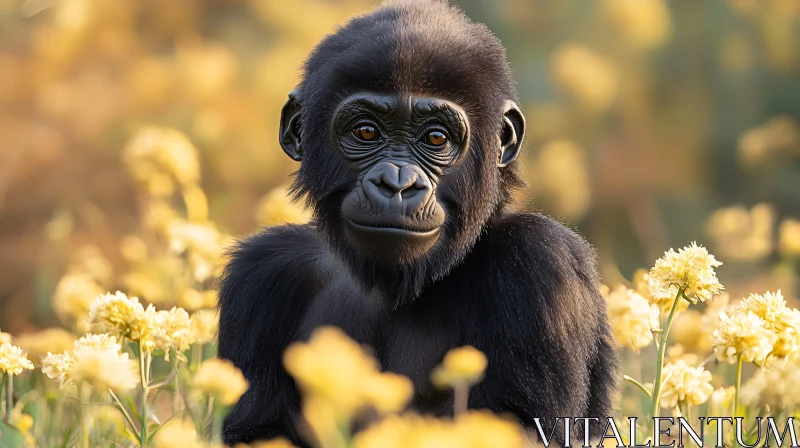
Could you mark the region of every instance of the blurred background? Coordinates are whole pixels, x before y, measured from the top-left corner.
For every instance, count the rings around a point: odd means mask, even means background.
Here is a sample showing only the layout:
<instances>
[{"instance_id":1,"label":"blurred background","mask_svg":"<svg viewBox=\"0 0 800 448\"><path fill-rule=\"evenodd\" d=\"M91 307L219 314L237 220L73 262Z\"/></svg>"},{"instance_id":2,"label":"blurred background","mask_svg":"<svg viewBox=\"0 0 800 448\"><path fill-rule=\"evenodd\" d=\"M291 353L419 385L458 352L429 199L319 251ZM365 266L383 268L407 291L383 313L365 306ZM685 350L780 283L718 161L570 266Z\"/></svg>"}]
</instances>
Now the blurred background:
<instances>
[{"instance_id":1,"label":"blurred background","mask_svg":"<svg viewBox=\"0 0 800 448\"><path fill-rule=\"evenodd\" d=\"M368 0L0 0L0 329L18 334L54 326L79 327L91 299L100 292L119 289L155 303L195 309L214 307L214 261L232 236L247 234L264 225L307 220L307 213L287 201L284 189L297 165L284 155L277 143L278 114L287 94L298 82L301 64L313 45L345 20L378 4ZM800 225L800 0L497 0L453 0L474 20L484 22L506 44L529 126L522 160L529 185L518 192L521 208L549 213L581 231L598 249L601 273L607 285L629 284L636 269L650 266L665 250L698 241L725 263L718 275L732 297L778 289L797 307Z\"/></svg>"}]
</instances>

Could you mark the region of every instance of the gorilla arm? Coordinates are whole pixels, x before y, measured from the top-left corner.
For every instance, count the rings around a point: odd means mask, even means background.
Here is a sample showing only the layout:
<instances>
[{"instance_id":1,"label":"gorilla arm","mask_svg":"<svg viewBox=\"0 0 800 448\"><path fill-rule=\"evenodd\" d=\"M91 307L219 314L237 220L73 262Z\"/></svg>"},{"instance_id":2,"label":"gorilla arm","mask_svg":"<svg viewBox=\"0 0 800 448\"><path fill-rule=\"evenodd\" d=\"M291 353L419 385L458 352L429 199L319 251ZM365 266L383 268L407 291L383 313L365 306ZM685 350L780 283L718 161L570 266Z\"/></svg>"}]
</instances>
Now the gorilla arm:
<instances>
[{"instance_id":1,"label":"gorilla arm","mask_svg":"<svg viewBox=\"0 0 800 448\"><path fill-rule=\"evenodd\" d=\"M617 373L617 358L612 346L603 297L600 293L592 249L582 237L552 219L536 214L508 215L493 223L476 247L479 262L475 267L481 272L496 295L490 299L495 303L475 316L477 322L467 327L475 332L467 337L489 356L489 367L485 379L471 390L470 408L487 408L497 411L511 411L529 428L535 427L533 418L539 417L546 432L551 428L555 417L598 417L602 422L610 415ZM601 435L604 425L592 425L592 436ZM573 439L582 437L582 428L576 427L572 430ZM494 320L500 324L486 324L485 319ZM481 276L479 272L467 274Z\"/></svg>"},{"instance_id":2,"label":"gorilla arm","mask_svg":"<svg viewBox=\"0 0 800 448\"><path fill-rule=\"evenodd\" d=\"M307 225L299 226L288 225L270 229L250 237L238 244L234 250L221 280L219 305L220 309L219 357L230 360L241 369L251 385L224 423L224 441L230 444L281 435L287 436L298 444L298 397L292 380L284 370L282 362L283 352L295 334L298 324L310 301L320 287L321 280L316 273L316 264L321 254L316 231Z\"/></svg>"}]
</instances>

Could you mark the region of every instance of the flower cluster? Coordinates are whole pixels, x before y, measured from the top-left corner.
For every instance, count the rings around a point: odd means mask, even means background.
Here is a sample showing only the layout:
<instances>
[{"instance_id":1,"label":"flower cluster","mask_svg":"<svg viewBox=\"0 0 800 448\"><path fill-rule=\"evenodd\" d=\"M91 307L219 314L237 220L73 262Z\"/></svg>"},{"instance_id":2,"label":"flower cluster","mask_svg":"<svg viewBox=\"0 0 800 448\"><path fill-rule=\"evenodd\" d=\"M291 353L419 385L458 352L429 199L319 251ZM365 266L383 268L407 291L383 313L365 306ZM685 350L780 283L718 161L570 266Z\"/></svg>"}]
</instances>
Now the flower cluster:
<instances>
[{"instance_id":1,"label":"flower cluster","mask_svg":"<svg viewBox=\"0 0 800 448\"><path fill-rule=\"evenodd\" d=\"M521 448L525 446L523 432L517 424L485 411L473 411L457 417L451 421L419 416L412 414L388 417L355 437L354 448L412 448L435 447L484 448Z\"/></svg>"},{"instance_id":2,"label":"flower cluster","mask_svg":"<svg viewBox=\"0 0 800 448\"><path fill-rule=\"evenodd\" d=\"M292 375L305 394L331 407L337 412L345 416L353 415L366 407L373 407L388 413L402 410L412 393L412 385L408 379L389 373L381 373L375 359L367 355L364 349L339 330L331 327L326 327L315 331L308 343L296 343L288 347L284 355L284 364L288 372Z\"/></svg>"},{"instance_id":3,"label":"flower cluster","mask_svg":"<svg viewBox=\"0 0 800 448\"><path fill-rule=\"evenodd\" d=\"M653 330L659 328L659 309L654 305L650 303L636 291L621 285L606 294L606 304L613 335L620 346L629 348L637 352L648 345L653 341Z\"/></svg>"},{"instance_id":4,"label":"flower cluster","mask_svg":"<svg viewBox=\"0 0 800 448\"><path fill-rule=\"evenodd\" d=\"M25 370L32 370L34 367L31 361L27 359L26 355L20 347L14 346L7 342L0 344L0 372L9 375L20 375Z\"/></svg>"},{"instance_id":5,"label":"flower cluster","mask_svg":"<svg viewBox=\"0 0 800 448\"><path fill-rule=\"evenodd\" d=\"M122 352L122 348L115 337L107 334L87 334L74 343L74 350L60 354L48 353L42 362L42 371L50 378L58 381L62 386L68 383L87 384L102 392L108 389L118 392L126 392L134 388L139 383L136 362L130 359L128 354Z\"/></svg>"},{"instance_id":6,"label":"flower cluster","mask_svg":"<svg viewBox=\"0 0 800 448\"><path fill-rule=\"evenodd\" d=\"M193 324L193 318L182 308L174 307L169 310L158 310L151 304L145 308L136 297L129 297L121 292L99 296L92 304L89 315L90 323L102 330L119 338L137 342L144 351L164 350L168 361L170 350L185 351L199 337L207 341L214 327L211 317L204 313L197 318L203 320L197 324Z\"/></svg>"},{"instance_id":7,"label":"flower cluster","mask_svg":"<svg viewBox=\"0 0 800 448\"><path fill-rule=\"evenodd\" d=\"M720 324L711 337L717 359L734 364L740 356L744 361L762 364L770 358L786 358L796 353L800 345L800 311L787 307L780 290L774 293L752 294L742 300L739 305L728 314L724 312L720 317Z\"/></svg>"},{"instance_id":8,"label":"flower cluster","mask_svg":"<svg viewBox=\"0 0 800 448\"><path fill-rule=\"evenodd\" d=\"M681 359L673 363L669 364L664 367L664 381L660 406L663 408L670 409L676 408L680 404L695 406L706 402L713 392L714 388L711 384L712 377L711 372L707 371L704 367L692 367L685 360Z\"/></svg>"},{"instance_id":9,"label":"flower cluster","mask_svg":"<svg viewBox=\"0 0 800 448\"><path fill-rule=\"evenodd\" d=\"M683 294L692 300L706 301L723 290L723 286L719 282L714 269L722 264L703 247L693 244L682 249L677 252L671 249L665 253L663 257L657 260L654 267L649 271L649 286L652 297L657 300L674 300L680 290L683 290Z\"/></svg>"},{"instance_id":10,"label":"flower cluster","mask_svg":"<svg viewBox=\"0 0 800 448\"><path fill-rule=\"evenodd\" d=\"M197 151L190 141L180 132L172 129L158 128L146 128L139 132L130 142L124 150L125 161L134 177L145 186L149 193L158 196L168 195L173 192L175 183L182 185L193 184L199 181L200 170Z\"/></svg>"},{"instance_id":11,"label":"flower cluster","mask_svg":"<svg viewBox=\"0 0 800 448\"><path fill-rule=\"evenodd\" d=\"M742 401L749 406L769 411L794 410L800 406L800 367L796 358L773 363L766 369L761 369L742 386Z\"/></svg>"},{"instance_id":12,"label":"flower cluster","mask_svg":"<svg viewBox=\"0 0 800 448\"><path fill-rule=\"evenodd\" d=\"M432 383L440 387L452 387L461 384L471 385L479 382L487 366L487 359L484 353L471 346L458 347L447 352L441 364L435 368L431 374Z\"/></svg>"},{"instance_id":13,"label":"flower cluster","mask_svg":"<svg viewBox=\"0 0 800 448\"><path fill-rule=\"evenodd\" d=\"M223 245L223 237L212 223L197 223L175 219L173 219L166 228L171 251L176 254L188 253L188 259L194 279L198 282L202 282L210 278L214 272L215 265L221 254Z\"/></svg>"},{"instance_id":14,"label":"flower cluster","mask_svg":"<svg viewBox=\"0 0 800 448\"><path fill-rule=\"evenodd\" d=\"M235 404L239 399L249 388L249 384L240 371L229 361L216 358L212 358L202 363L193 380L193 386L195 390L213 397L221 404L227 406Z\"/></svg>"}]
</instances>

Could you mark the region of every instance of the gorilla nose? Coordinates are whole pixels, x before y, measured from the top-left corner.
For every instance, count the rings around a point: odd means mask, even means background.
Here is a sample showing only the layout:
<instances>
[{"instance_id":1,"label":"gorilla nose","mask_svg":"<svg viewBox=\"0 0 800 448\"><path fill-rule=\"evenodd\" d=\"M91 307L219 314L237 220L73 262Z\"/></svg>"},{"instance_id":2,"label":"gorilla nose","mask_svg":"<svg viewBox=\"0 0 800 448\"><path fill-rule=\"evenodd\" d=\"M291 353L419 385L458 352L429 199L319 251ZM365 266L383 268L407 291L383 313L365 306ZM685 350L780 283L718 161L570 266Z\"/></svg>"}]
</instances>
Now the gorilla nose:
<instances>
[{"instance_id":1,"label":"gorilla nose","mask_svg":"<svg viewBox=\"0 0 800 448\"><path fill-rule=\"evenodd\" d=\"M364 177L363 186L365 194L372 205L382 209L388 208L390 211L401 212L406 215L413 214L426 204L432 193L432 186L428 177L417 165L411 164L399 166L390 162L381 162L372 168Z\"/></svg>"}]
</instances>

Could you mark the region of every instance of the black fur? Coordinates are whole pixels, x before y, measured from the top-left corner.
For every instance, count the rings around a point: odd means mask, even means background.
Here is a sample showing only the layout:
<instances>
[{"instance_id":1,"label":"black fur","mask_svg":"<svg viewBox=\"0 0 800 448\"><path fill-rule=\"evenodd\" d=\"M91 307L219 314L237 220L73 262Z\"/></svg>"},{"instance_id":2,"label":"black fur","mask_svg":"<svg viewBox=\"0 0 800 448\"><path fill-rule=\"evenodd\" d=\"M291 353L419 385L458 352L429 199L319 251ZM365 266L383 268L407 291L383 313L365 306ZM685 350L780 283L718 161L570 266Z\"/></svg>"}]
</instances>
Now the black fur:
<instances>
[{"instance_id":1,"label":"black fur","mask_svg":"<svg viewBox=\"0 0 800 448\"><path fill-rule=\"evenodd\" d=\"M391 2L371 14L355 19L319 44L307 62L297 100L302 106L303 160L293 187L298 196L305 195L315 214L314 225L274 227L241 241L221 281L219 355L236 363L252 385L225 423L224 433L227 444L284 435L299 444L300 402L293 383L281 365L282 352L291 341L304 338L319 325L336 325L360 342L372 346L383 368L409 376L418 390L411 406L421 412L452 413L452 395L434 390L427 377L449 348L470 344L485 352L490 363L484 380L471 391L469 406L513 413L528 427L535 417L607 417L611 411L617 363L610 341L604 301L599 291L593 250L581 237L555 221L537 214L518 214L507 211L513 188L521 184L516 162L499 169L496 164L504 103L517 97L503 47L483 25L474 24L442 1ZM408 93L443 98L461 105L469 117L471 134L468 154L444 176L436 194L447 215L440 239L419 262L402 264L365 259L349 246L340 218L342 199L353 187L357 176L331 146L331 119L338 102L352 94L364 90L389 93Z\"/></svg>"}]
</instances>

